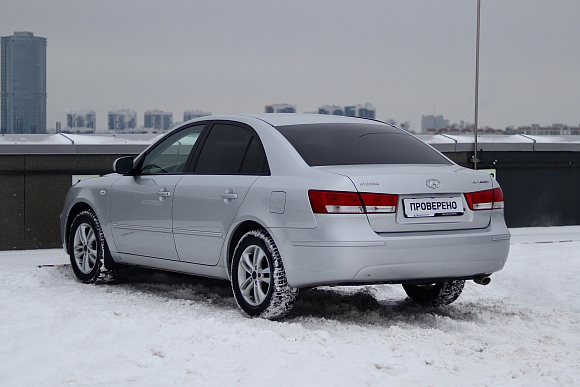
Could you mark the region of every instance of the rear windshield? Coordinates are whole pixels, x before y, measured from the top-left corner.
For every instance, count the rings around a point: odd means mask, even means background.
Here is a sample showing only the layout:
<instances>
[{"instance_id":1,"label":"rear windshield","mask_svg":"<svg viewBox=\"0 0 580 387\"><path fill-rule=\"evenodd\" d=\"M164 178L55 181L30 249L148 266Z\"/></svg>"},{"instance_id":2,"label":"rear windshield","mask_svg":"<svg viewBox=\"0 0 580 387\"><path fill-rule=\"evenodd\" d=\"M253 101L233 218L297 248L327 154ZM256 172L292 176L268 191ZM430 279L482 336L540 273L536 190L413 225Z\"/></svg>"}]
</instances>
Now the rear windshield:
<instances>
[{"instance_id":1,"label":"rear windshield","mask_svg":"<svg viewBox=\"0 0 580 387\"><path fill-rule=\"evenodd\" d=\"M310 124L282 126L275 127L293 146L306 162L312 166L375 164L451 164L446 158L415 137L401 130L386 125L372 124L344 124L326 123L324 124Z\"/></svg>"}]
</instances>

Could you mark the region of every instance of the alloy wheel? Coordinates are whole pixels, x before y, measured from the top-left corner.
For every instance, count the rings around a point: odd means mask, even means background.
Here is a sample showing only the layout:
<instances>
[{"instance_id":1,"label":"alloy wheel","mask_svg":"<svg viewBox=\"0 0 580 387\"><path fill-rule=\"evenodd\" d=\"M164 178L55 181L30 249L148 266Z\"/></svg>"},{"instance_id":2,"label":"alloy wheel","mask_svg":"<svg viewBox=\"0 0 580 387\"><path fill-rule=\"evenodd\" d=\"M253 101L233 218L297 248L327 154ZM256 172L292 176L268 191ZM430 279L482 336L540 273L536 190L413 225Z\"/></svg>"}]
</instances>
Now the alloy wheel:
<instances>
[{"instance_id":1,"label":"alloy wheel","mask_svg":"<svg viewBox=\"0 0 580 387\"><path fill-rule=\"evenodd\" d=\"M238 266L238 283L242 296L246 302L252 306L258 306L265 300L268 294L272 281L270 264L266 254L260 246L254 245L250 245L242 252Z\"/></svg>"},{"instance_id":2,"label":"alloy wheel","mask_svg":"<svg viewBox=\"0 0 580 387\"><path fill-rule=\"evenodd\" d=\"M77 267L84 274L89 274L93 269L97 261L97 237L92 227L87 223L82 223L77 227L74 237L74 256Z\"/></svg>"}]
</instances>

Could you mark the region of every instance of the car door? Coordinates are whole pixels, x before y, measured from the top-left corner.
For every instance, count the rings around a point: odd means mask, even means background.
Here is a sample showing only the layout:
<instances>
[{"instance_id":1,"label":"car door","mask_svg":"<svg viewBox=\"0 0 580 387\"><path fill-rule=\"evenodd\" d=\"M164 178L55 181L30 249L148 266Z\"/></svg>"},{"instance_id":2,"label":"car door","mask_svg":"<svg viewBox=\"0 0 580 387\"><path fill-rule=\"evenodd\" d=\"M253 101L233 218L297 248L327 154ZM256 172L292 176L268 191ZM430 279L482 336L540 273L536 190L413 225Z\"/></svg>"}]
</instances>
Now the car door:
<instances>
[{"instance_id":1,"label":"car door","mask_svg":"<svg viewBox=\"0 0 580 387\"><path fill-rule=\"evenodd\" d=\"M235 216L251 186L262 174L269 173L265 153L257 136L251 128L226 122L216 122L210 130L197 159L191 169L193 173L185 175L178 183L175 190L173 226L176 247L180 260L197 264L214 265L218 263L225 238Z\"/></svg>"},{"instance_id":2,"label":"car door","mask_svg":"<svg viewBox=\"0 0 580 387\"><path fill-rule=\"evenodd\" d=\"M113 237L117 251L121 253L165 259L178 260L173 238L172 227L173 203L176 184L184 175L184 171L190 161L193 150L205 126L198 124L178 131L171 134L153 147L139 161L134 174L122 177L115 182L111 188L110 197L110 215Z\"/></svg>"}]
</instances>

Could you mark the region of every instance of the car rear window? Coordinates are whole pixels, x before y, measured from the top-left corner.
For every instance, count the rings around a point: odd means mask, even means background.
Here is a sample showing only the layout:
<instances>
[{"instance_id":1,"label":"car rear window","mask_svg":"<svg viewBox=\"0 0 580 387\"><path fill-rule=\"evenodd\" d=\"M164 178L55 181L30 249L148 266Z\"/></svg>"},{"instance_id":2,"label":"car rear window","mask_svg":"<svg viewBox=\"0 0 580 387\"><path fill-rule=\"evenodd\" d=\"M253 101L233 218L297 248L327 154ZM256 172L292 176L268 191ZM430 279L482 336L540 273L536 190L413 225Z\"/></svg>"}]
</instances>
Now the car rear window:
<instances>
[{"instance_id":1,"label":"car rear window","mask_svg":"<svg viewBox=\"0 0 580 387\"><path fill-rule=\"evenodd\" d=\"M323 124L311 124L280 126L276 128L292 145L307 163L311 166L375 164L451 164L446 158L417 138L399 129L385 125L375 124L349 124L325 123Z\"/></svg>"}]
</instances>

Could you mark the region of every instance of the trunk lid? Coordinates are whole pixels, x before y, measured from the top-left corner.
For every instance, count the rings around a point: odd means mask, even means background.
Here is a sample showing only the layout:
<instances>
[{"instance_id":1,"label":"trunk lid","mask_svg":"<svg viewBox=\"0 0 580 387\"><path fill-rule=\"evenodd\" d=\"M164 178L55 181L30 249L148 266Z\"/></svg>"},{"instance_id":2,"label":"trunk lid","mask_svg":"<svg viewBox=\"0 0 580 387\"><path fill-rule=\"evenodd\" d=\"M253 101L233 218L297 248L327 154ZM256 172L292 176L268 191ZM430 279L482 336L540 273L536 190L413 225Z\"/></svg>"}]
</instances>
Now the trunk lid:
<instances>
[{"instance_id":1,"label":"trunk lid","mask_svg":"<svg viewBox=\"0 0 580 387\"><path fill-rule=\"evenodd\" d=\"M407 165L394 164L386 165L323 166L315 168L345 176L351 180L359 192L387 194L398 194L396 213L390 214L366 214L373 230L378 233L480 229L488 226L491 218L491 210L475 211L470 210L464 195L466 193L493 189L493 179L486 173L472 170L455 165Z\"/></svg>"}]
</instances>

